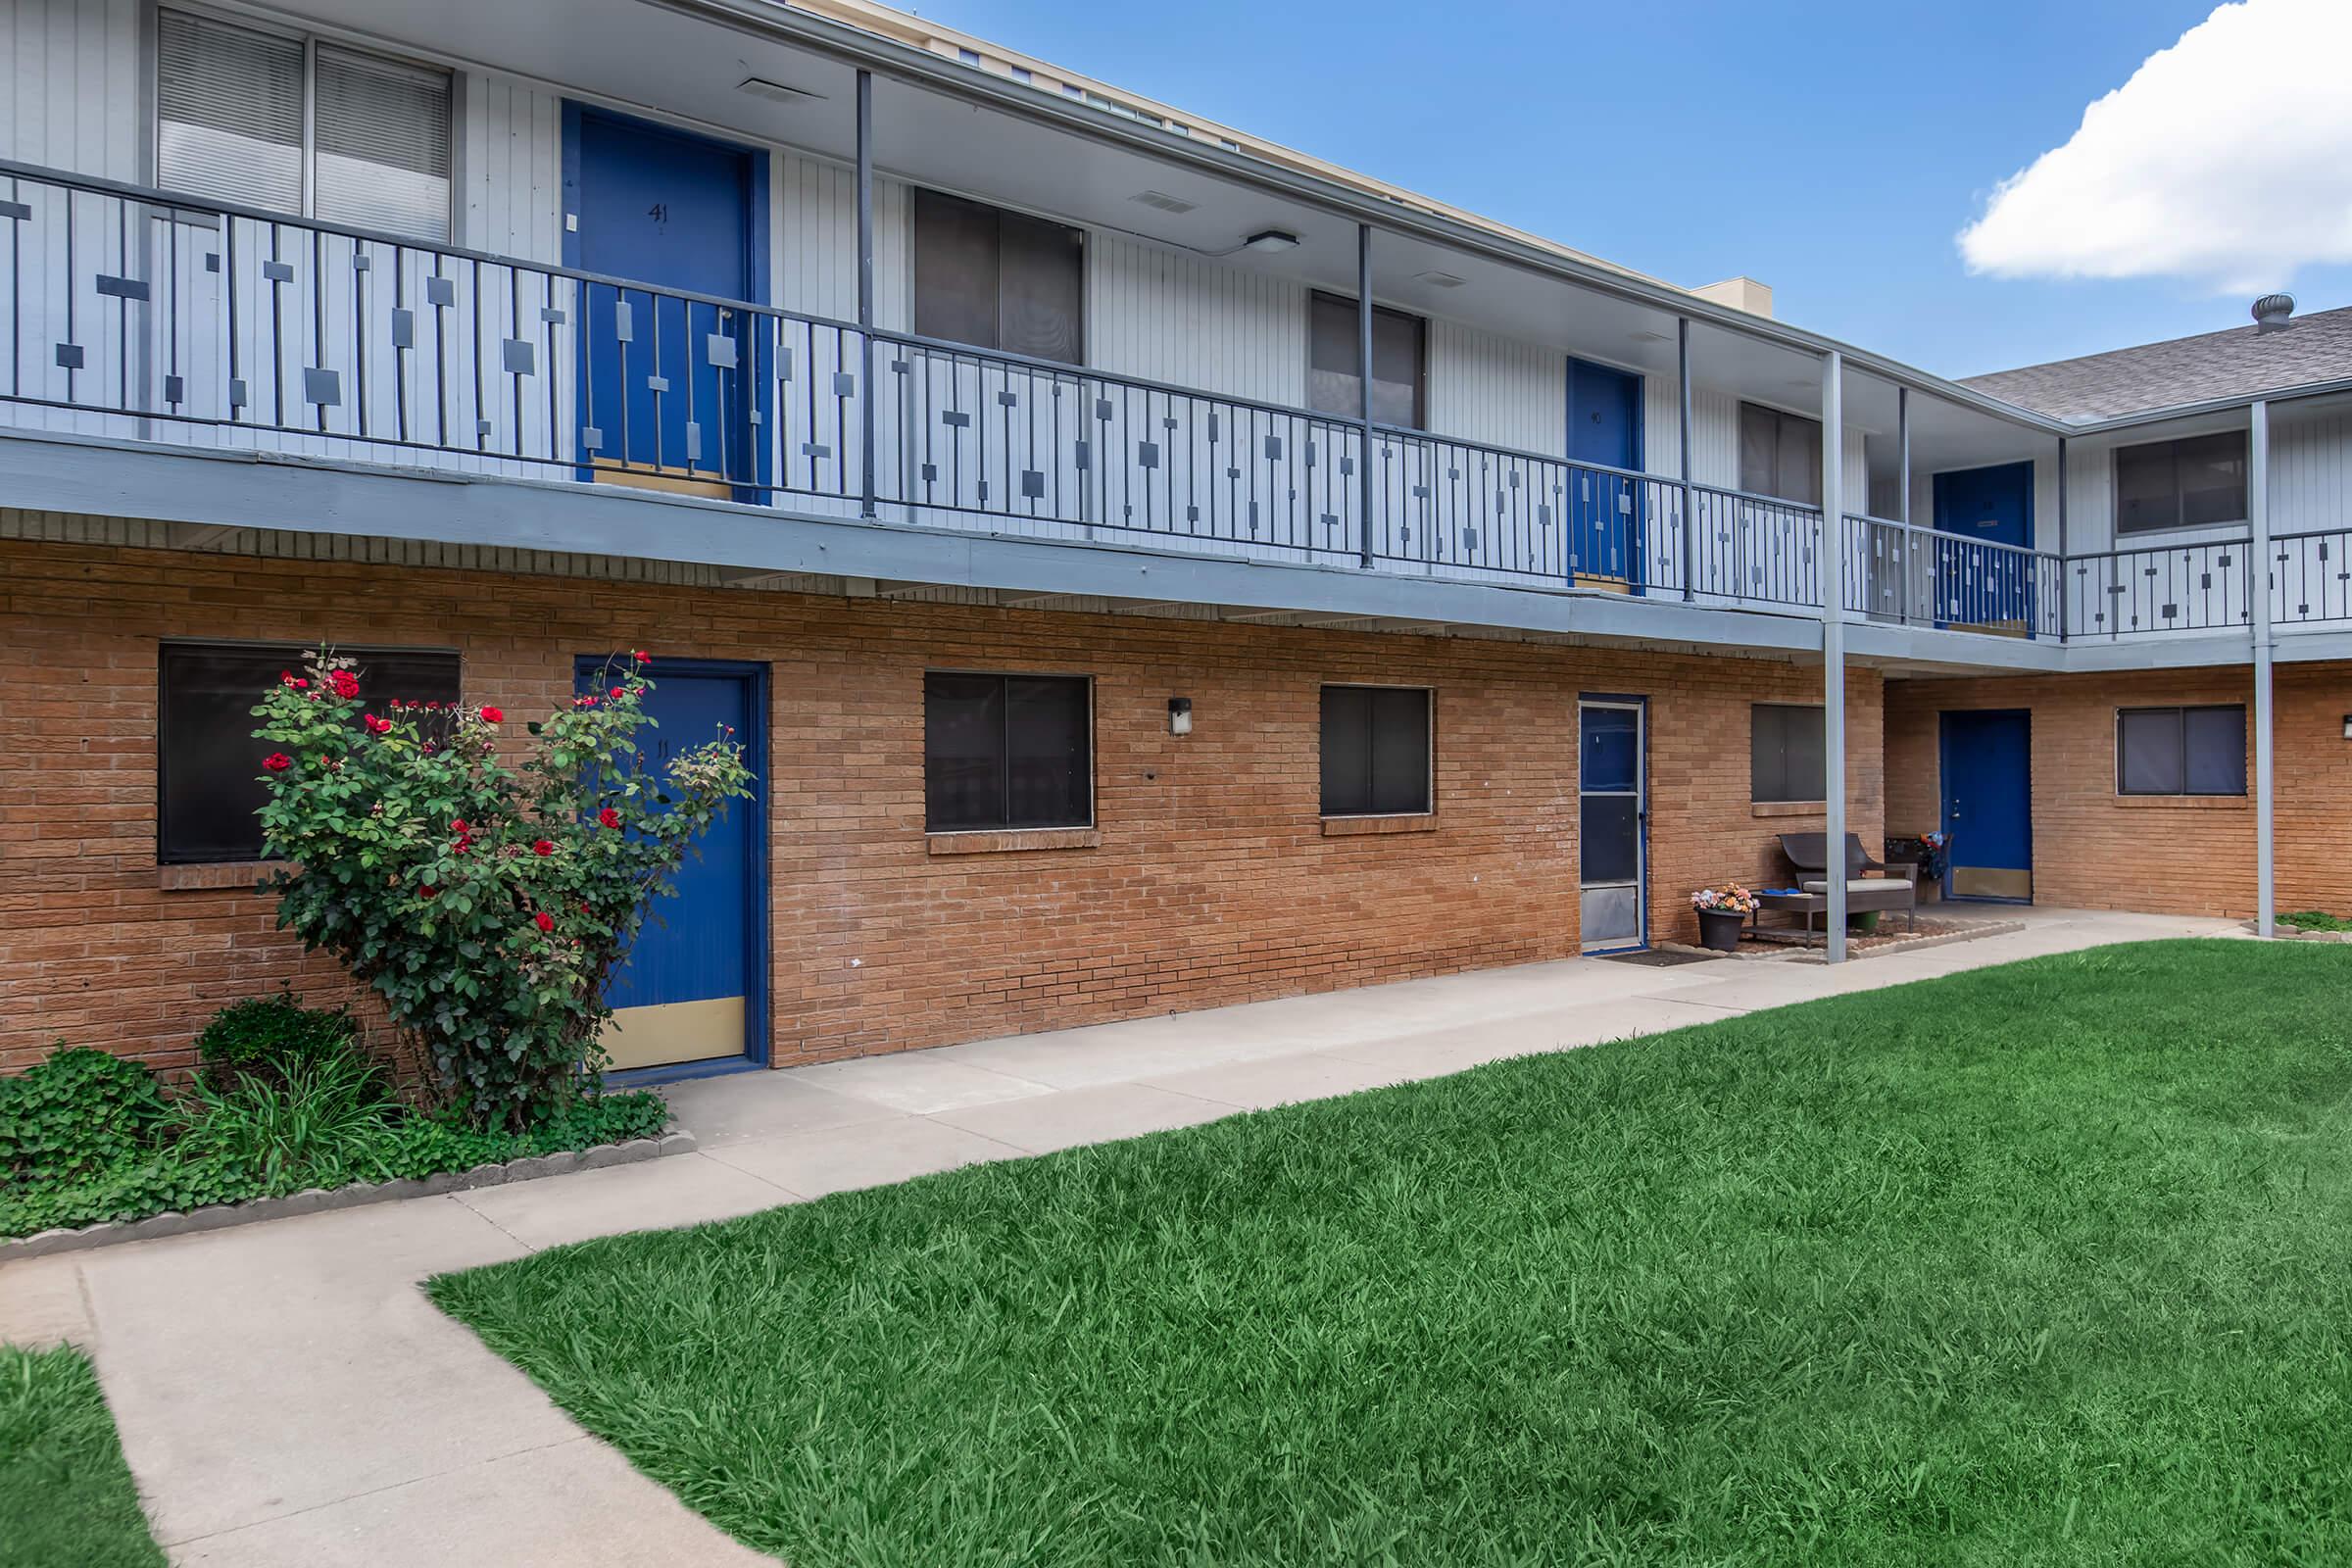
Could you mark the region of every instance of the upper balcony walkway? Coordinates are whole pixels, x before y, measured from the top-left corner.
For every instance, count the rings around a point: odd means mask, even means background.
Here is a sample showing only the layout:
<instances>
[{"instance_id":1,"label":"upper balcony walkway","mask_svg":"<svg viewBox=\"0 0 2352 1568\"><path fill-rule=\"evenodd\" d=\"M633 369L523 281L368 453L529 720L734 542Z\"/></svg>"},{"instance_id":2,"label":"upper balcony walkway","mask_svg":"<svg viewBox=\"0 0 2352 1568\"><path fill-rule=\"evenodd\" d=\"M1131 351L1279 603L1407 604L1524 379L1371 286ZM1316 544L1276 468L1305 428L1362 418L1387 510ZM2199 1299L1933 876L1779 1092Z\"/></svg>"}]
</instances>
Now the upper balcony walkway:
<instances>
[{"instance_id":1,"label":"upper balcony walkway","mask_svg":"<svg viewBox=\"0 0 2352 1568\"><path fill-rule=\"evenodd\" d=\"M1817 509L1753 494L990 351L611 276L343 227L0 162L1 426L190 449L270 453L324 463L657 490L782 510L801 517L1146 549L1213 559L1347 566L1386 575L1818 617L1824 589L1824 519ZM1996 544L1878 517L1846 514L1836 529L1852 617L2075 645L2247 627L2257 581L2246 540L2161 544L2072 555ZM2263 577L2278 629L2352 627L2352 527L2278 536Z\"/></svg>"}]
</instances>

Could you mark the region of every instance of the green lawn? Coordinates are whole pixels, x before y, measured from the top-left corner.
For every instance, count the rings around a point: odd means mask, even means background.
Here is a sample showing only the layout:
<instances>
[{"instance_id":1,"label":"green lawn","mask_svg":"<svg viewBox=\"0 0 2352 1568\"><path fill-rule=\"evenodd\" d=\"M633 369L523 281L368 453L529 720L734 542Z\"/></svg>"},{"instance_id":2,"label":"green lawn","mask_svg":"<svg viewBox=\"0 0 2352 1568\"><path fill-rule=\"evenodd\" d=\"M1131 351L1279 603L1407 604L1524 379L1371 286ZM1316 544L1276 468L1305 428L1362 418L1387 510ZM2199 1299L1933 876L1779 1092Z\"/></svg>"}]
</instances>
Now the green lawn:
<instances>
[{"instance_id":1,"label":"green lawn","mask_svg":"<svg viewBox=\"0 0 2352 1568\"><path fill-rule=\"evenodd\" d=\"M167 1560L150 1536L98 1382L86 1358L72 1348L36 1352L0 1345L0 1568L160 1568Z\"/></svg>"},{"instance_id":2,"label":"green lawn","mask_svg":"<svg viewBox=\"0 0 2352 1568\"><path fill-rule=\"evenodd\" d=\"M1035 1160L981 1167L682 1232L612 1238L434 1281L433 1296L648 1473L739 1539L802 1567L1250 1563L2339 1564L2352 1552L2352 949L2183 941L2104 949L1797 1007Z\"/></svg>"}]
</instances>

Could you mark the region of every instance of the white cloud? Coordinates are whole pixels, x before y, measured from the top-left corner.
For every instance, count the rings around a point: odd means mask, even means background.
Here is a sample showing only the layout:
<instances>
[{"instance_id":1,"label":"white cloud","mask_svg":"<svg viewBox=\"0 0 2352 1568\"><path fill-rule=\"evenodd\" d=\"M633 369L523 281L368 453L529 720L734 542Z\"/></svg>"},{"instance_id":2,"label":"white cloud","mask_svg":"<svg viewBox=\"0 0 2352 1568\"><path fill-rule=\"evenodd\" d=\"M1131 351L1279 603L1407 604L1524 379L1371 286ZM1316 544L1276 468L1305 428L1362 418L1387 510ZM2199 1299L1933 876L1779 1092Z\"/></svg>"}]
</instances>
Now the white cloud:
<instances>
[{"instance_id":1,"label":"white cloud","mask_svg":"<svg viewBox=\"0 0 2352 1568\"><path fill-rule=\"evenodd\" d=\"M2302 266L2352 260L2352 0L2246 0L2221 6L2172 46L2147 58L2125 84L2088 106L2075 134L1997 187L1984 215L1958 234L1959 248L1971 271L2012 277L2114 278L2171 276L2226 292L2255 292L2284 286Z\"/></svg>"}]
</instances>

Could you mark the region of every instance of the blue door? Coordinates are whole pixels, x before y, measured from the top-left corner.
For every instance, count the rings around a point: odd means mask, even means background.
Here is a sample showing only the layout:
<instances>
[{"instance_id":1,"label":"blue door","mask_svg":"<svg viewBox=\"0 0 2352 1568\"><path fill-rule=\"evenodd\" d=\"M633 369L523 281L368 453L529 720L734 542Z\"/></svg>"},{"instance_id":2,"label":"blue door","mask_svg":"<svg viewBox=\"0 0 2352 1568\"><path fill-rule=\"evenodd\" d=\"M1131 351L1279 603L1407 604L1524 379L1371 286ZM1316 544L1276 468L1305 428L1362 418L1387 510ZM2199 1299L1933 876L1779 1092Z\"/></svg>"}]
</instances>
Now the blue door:
<instances>
[{"instance_id":1,"label":"blue door","mask_svg":"<svg viewBox=\"0 0 2352 1568\"><path fill-rule=\"evenodd\" d=\"M1646 835L1645 701L1639 697L1587 696L1579 703L1580 891L1581 951L1590 954L1637 950L1646 947Z\"/></svg>"},{"instance_id":2,"label":"blue door","mask_svg":"<svg viewBox=\"0 0 2352 1568\"><path fill-rule=\"evenodd\" d=\"M1942 818L1949 839L1945 890L1948 897L2025 902L2032 901L2031 719L2026 711L1945 711L1941 715Z\"/></svg>"},{"instance_id":3,"label":"blue door","mask_svg":"<svg viewBox=\"0 0 2352 1568\"><path fill-rule=\"evenodd\" d=\"M658 900L612 980L607 996L615 1012L602 1040L616 1070L764 1054L764 789L751 800L730 803L726 814L700 839L677 876L674 895ZM639 766L654 773L665 771L669 759L732 727L756 772L762 763L763 678L755 667L664 661L652 671L656 682L645 706L656 726L640 734ZM579 689L591 692L612 683L611 667L604 658L582 658L577 664Z\"/></svg>"},{"instance_id":4,"label":"blue door","mask_svg":"<svg viewBox=\"0 0 2352 1568\"><path fill-rule=\"evenodd\" d=\"M1639 584L1642 544L1639 482L1618 475L1573 466L1568 472L1565 506L1574 575L1615 583ZM1567 414L1566 454L1572 465L1596 465L1633 471L1642 466L1642 377L1610 368L1570 358L1567 365Z\"/></svg>"},{"instance_id":5,"label":"blue door","mask_svg":"<svg viewBox=\"0 0 2352 1568\"><path fill-rule=\"evenodd\" d=\"M760 480L760 460L754 437L757 391L772 352L746 312L683 295L757 300L760 273L756 262L763 155L606 112L566 105L566 264L651 288L589 284L582 291L578 411L581 456L596 478L723 496Z\"/></svg>"},{"instance_id":6,"label":"blue door","mask_svg":"<svg viewBox=\"0 0 2352 1568\"><path fill-rule=\"evenodd\" d=\"M2030 557L2021 553L2032 545L2034 464L2027 462L1972 469L1937 472L1934 477L1935 528L1953 538L1936 542L1936 616L1939 624L2033 634L2034 586ZM1984 545L2013 546L2015 550L1980 548Z\"/></svg>"}]
</instances>

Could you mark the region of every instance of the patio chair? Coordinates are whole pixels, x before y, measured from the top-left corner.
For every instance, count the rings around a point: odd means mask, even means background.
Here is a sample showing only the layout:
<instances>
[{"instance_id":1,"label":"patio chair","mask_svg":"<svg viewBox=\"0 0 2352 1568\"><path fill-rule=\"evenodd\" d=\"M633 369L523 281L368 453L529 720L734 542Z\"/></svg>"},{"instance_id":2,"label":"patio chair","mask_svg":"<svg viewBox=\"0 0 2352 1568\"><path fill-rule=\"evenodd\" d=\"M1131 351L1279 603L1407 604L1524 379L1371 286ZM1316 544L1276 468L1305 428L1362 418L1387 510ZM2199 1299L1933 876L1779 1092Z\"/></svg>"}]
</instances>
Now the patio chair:
<instances>
[{"instance_id":1,"label":"patio chair","mask_svg":"<svg viewBox=\"0 0 2352 1568\"><path fill-rule=\"evenodd\" d=\"M1916 930L1917 871L1916 862L1886 862L1870 856L1856 834L1845 835L1845 869L1850 912L1904 911L1909 929ZM1830 888L1827 879L1827 834L1815 832L1779 835L1780 848L1796 875L1798 888L1806 894L1826 898ZM1864 876L1870 870L1886 873L1878 879Z\"/></svg>"}]
</instances>

